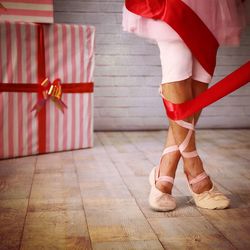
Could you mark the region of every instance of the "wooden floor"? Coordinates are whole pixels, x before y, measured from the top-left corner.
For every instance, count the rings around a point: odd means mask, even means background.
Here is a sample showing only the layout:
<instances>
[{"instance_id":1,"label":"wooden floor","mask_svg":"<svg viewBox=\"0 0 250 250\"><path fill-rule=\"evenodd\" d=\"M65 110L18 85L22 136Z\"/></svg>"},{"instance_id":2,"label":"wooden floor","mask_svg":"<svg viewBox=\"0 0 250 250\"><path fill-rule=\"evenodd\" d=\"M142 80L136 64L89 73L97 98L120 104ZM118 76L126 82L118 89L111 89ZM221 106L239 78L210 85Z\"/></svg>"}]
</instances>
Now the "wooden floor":
<instances>
[{"instance_id":1,"label":"wooden floor","mask_svg":"<svg viewBox=\"0 0 250 250\"><path fill-rule=\"evenodd\" d=\"M0 161L0 249L100 249L104 250L137 249L153 250L160 249L250 249L250 130L197 130L198 150L205 164L205 169L213 178L218 187L232 199L231 209L212 211L196 208L192 202L180 164L175 182L174 194L177 199L177 209L172 212L155 212L150 209L147 201L150 188L148 181L148 175L154 165L158 163L162 151L166 131L116 132L95 132L95 148L67 152Z\"/></svg>"}]
</instances>

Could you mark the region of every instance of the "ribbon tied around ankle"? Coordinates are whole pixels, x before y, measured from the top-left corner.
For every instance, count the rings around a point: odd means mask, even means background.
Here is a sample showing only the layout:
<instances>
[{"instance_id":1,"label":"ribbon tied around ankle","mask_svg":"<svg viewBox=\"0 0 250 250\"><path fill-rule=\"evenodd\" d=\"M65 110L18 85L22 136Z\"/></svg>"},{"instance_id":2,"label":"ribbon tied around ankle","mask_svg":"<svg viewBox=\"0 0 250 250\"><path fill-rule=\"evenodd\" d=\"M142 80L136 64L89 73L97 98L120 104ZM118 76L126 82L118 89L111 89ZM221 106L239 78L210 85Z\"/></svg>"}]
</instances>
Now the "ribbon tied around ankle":
<instances>
[{"instance_id":1,"label":"ribbon tied around ankle","mask_svg":"<svg viewBox=\"0 0 250 250\"><path fill-rule=\"evenodd\" d=\"M58 78L56 79L51 83L47 77L40 85L41 90L43 98L39 100L38 101L32 109L32 111L36 110L36 114L45 106L46 102L50 99L54 102L58 109L59 108L64 114L64 108L67 108L67 106L62 100L62 91L61 80Z\"/></svg>"}]
</instances>

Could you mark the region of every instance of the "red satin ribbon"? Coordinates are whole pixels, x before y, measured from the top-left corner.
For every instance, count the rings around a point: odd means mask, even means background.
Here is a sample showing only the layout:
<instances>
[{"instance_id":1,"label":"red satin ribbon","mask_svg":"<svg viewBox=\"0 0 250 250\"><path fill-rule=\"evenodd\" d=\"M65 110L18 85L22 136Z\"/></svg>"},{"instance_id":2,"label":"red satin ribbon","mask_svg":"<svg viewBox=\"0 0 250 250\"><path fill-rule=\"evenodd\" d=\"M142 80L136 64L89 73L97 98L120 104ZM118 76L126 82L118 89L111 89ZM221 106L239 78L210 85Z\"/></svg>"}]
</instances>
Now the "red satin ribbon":
<instances>
[{"instance_id":1,"label":"red satin ribbon","mask_svg":"<svg viewBox=\"0 0 250 250\"><path fill-rule=\"evenodd\" d=\"M18 92L35 93L41 91L42 91L40 85L36 84L32 84L30 83L26 84L12 83L14 84L6 83L0 83L0 92ZM61 85L63 93L85 93L87 92L92 93L94 88L94 83L92 82L88 82L84 83L65 83Z\"/></svg>"},{"instance_id":2,"label":"red satin ribbon","mask_svg":"<svg viewBox=\"0 0 250 250\"><path fill-rule=\"evenodd\" d=\"M203 108L213 103L232 92L249 82L250 82L250 61L249 61L238 69L205 91L195 98L191 100L184 103L178 104L174 104L170 102L165 99L162 99L167 113L168 117L174 120L178 120L183 119L193 114Z\"/></svg>"},{"instance_id":3,"label":"red satin ribbon","mask_svg":"<svg viewBox=\"0 0 250 250\"><path fill-rule=\"evenodd\" d=\"M206 71L211 75L213 75L216 63L216 56L219 45L212 33L192 9L180 0L126 0L125 2L127 9L136 14L144 17L163 20L171 26L180 36ZM168 116L173 120L185 118L214 102L242 86L246 84L250 81L249 72L249 62L204 92L199 96L192 100L181 104L174 104L164 99L163 101Z\"/></svg>"},{"instance_id":4,"label":"red satin ribbon","mask_svg":"<svg viewBox=\"0 0 250 250\"><path fill-rule=\"evenodd\" d=\"M45 68L45 57L44 40L44 36L43 29L42 25L38 25L38 34L37 32L38 40L37 47L38 55L37 53L38 63L38 83L34 84L30 83L26 84L13 83L13 84L8 83L4 83L0 84L0 92L25 92L30 93L34 92L38 93L38 100L41 100L43 97L43 87L39 84L43 82L46 77ZM46 109L44 106L38 113L38 149L39 153L46 153ZM61 85L63 93L78 93L93 92L93 87L94 85L92 81L88 83L65 83Z\"/></svg>"},{"instance_id":5,"label":"red satin ribbon","mask_svg":"<svg viewBox=\"0 0 250 250\"><path fill-rule=\"evenodd\" d=\"M39 25L37 30L38 34L37 33L38 39L37 38L38 45L37 43L37 48L38 56L37 54L38 60L38 83L40 83L46 78L45 57L44 38L44 34L42 25ZM45 107L40 110L40 111L38 115L38 139L39 147L38 149L39 153L45 153L46 151L46 111ZM42 90L39 85L38 97L38 101L39 100L43 98L43 94Z\"/></svg>"}]
</instances>

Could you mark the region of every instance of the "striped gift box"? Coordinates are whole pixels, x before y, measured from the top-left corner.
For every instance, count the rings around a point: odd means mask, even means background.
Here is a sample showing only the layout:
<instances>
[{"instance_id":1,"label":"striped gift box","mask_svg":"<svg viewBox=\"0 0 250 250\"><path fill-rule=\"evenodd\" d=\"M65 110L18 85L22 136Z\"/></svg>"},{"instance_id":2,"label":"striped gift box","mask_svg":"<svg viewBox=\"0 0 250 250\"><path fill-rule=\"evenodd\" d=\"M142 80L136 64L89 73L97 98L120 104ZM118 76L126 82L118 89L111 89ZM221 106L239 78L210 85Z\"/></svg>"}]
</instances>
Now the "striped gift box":
<instances>
[{"instance_id":1,"label":"striped gift box","mask_svg":"<svg viewBox=\"0 0 250 250\"><path fill-rule=\"evenodd\" d=\"M16 21L34 22L41 23L53 23L53 0L3 0L5 1L0 1L0 20L3 21L3 20Z\"/></svg>"},{"instance_id":2,"label":"striped gift box","mask_svg":"<svg viewBox=\"0 0 250 250\"><path fill-rule=\"evenodd\" d=\"M95 29L93 26L61 24L43 25L28 23L20 23L0 22L0 158L6 158L29 155L47 152L52 152L75 149L93 147L93 92L94 46ZM36 117L36 112L31 111L38 100L39 96L36 90L40 84L42 79L38 76L41 69L41 65L39 57L40 49L39 40L39 29L43 32L44 36L43 42L44 48L45 72L45 76L52 81L57 78L61 78L62 86L72 83L78 90L62 94L62 100L67 106L63 113L57 107L53 101L48 100L44 109L46 113L40 111ZM88 87L86 93L83 87ZM39 146L43 144L42 148Z\"/></svg>"}]
</instances>

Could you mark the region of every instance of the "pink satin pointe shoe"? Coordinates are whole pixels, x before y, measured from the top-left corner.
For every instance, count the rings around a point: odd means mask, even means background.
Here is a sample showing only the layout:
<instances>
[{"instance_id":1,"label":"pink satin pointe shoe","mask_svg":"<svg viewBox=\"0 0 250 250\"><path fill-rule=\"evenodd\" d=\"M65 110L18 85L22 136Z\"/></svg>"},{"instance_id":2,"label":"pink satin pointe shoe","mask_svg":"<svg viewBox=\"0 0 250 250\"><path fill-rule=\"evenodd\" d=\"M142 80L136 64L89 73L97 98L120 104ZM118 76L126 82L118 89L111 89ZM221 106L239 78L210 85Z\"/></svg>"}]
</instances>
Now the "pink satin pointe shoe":
<instances>
[{"instance_id":1,"label":"pink satin pointe shoe","mask_svg":"<svg viewBox=\"0 0 250 250\"><path fill-rule=\"evenodd\" d=\"M159 165L153 168L150 173L149 178L149 182L151 186L151 188L148 200L150 206L153 210L158 211L164 211L162 212L170 211L176 208L176 203L175 199L171 194L165 193L160 190L156 187L156 182L160 181L163 182L168 182L172 184L174 183L174 181L173 177L169 176L159 176L160 169ZM165 148L165 149L161 157L161 161L164 155L171 152L177 151L179 150L177 145L169 147Z\"/></svg>"},{"instance_id":2,"label":"pink satin pointe shoe","mask_svg":"<svg viewBox=\"0 0 250 250\"><path fill-rule=\"evenodd\" d=\"M193 191L191 187L192 184L195 184L200 182L204 179L208 177L210 177L204 172L203 172L188 182L188 186L191 193L193 197L195 203L197 207L209 209L224 209L230 206L230 200L213 185L211 189L207 191L205 191L199 194L194 192Z\"/></svg>"}]
</instances>

